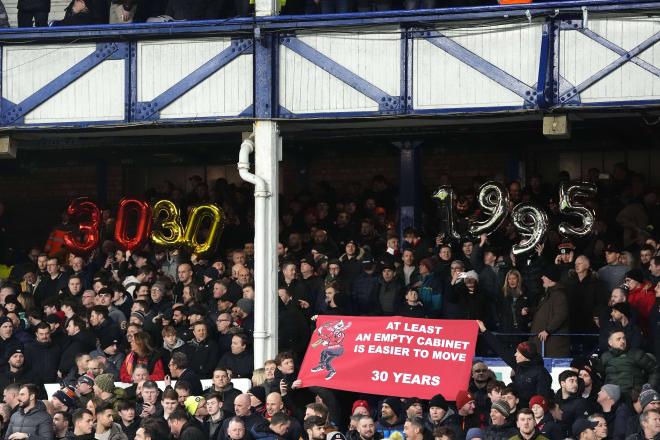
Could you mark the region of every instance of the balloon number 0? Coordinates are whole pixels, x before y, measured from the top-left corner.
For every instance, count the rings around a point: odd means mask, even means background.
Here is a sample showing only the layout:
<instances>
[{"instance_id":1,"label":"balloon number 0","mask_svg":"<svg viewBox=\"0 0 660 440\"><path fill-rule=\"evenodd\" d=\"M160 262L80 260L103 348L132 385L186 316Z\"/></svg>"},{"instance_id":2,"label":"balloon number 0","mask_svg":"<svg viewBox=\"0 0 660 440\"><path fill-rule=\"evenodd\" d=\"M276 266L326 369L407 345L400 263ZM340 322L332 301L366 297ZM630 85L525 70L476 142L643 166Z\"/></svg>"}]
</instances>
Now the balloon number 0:
<instances>
[{"instance_id":1,"label":"balloon number 0","mask_svg":"<svg viewBox=\"0 0 660 440\"><path fill-rule=\"evenodd\" d=\"M584 205L585 200L596 195L598 189L594 184L586 182L572 183L564 182L560 185L559 194L559 209L561 214L580 218L582 222L580 226L574 226L566 222L561 222L558 228L559 233L565 236L584 237L592 231L595 219L594 211ZM484 221L473 220L468 227L469 234L473 236L484 234L490 234L499 228L509 214L509 192L503 184L493 181L489 181L481 185L478 196L478 202L481 209L488 216ZM548 217L545 211L529 203L520 203L511 210L511 214L513 225L521 236L521 241L512 247L513 255L520 255L531 251L544 240L548 227ZM442 232L448 239L460 240L461 236L455 229L455 219L453 210L454 202L454 189L448 185L442 185L432 197L437 199Z\"/></svg>"},{"instance_id":2,"label":"balloon number 0","mask_svg":"<svg viewBox=\"0 0 660 440\"><path fill-rule=\"evenodd\" d=\"M149 237L153 243L165 247L183 246L198 254L206 254L214 251L224 225L224 214L221 208L212 204L201 205L192 208L185 230L182 226L179 209L170 200L161 200L155 203L152 209L147 202L134 199L125 198L120 201L114 234L115 241L124 249L132 251L141 247ZM71 202L67 210L68 214L73 218L89 217L90 221L81 221L78 226L78 233L69 232L64 235L65 244L72 252L80 254L88 253L99 245L101 212L95 203L85 198L80 198ZM208 224L208 232L204 240L200 244L199 237L204 224ZM136 221L131 222L130 218L133 213Z\"/></svg>"}]
</instances>

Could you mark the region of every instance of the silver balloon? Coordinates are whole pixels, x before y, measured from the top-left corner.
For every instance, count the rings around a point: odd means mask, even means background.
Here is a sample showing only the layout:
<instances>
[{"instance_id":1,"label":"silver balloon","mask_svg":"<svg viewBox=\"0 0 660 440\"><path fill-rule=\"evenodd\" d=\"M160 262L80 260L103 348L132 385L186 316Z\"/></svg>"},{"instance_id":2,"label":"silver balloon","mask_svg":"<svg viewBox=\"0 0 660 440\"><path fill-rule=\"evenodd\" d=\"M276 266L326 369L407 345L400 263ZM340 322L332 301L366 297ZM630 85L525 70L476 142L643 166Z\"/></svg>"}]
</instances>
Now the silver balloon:
<instances>
[{"instance_id":1,"label":"silver balloon","mask_svg":"<svg viewBox=\"0 0 660 440\"><path fill-rule=\"evenodd\" d=\"M584 200L595 196L597 192L597 188L593 183L585 182L574 183L566 182L562 182L559 191L559 209L562 214L581 218L582 224L579 226L574 226L567 222L560 222L558 229L561 235L567 236L584 237L592 231L595 219L595 215L594 211L584 206Z\"/></svg>"},{"instance_id":2,"label":"silver balloon","mask_svg":"<svg viewBox=\"0 0 660 440\"><path fill-rule=\"evenodd\" d=\"M545 212L532 204L524 203L520 203L513 208L512 213L512 218L513 224L522 238L520 242L513 245L512 249L513 255L520 255L533 251L535 247L543 242L548 228L548 218Z\"/></svg>"},{"instance_id":3,"label":"silver balloon","mask_svg":"<svg viewBox=\"0 0 660 440\"><path fill-rule=\"evenodd\" d=\"M440 233L443 233L446 240L460 241L461 235L456 230L456 224L454 211L455 197L455 193L453 187L449 185L441 185L432 197L438 200L438 207L440 220L441 224L440 229Z\"/></svg>"},{"instance_id":4,"label":"silver balloon","mask_svg":"<svg viewBox=\"0 0 660 440\"><path fill-rule=\"evenodd\" d=\"M471 235L476 236L483 234L490 234L499 228L506 218L509 212L509 193L506 187L502 183L494 181L487 181L480 188L478 198L478 202L483 212L488 215L488 219L481 221L474 221L469 225L468 230Z\"/></svg>"}]
</instances>

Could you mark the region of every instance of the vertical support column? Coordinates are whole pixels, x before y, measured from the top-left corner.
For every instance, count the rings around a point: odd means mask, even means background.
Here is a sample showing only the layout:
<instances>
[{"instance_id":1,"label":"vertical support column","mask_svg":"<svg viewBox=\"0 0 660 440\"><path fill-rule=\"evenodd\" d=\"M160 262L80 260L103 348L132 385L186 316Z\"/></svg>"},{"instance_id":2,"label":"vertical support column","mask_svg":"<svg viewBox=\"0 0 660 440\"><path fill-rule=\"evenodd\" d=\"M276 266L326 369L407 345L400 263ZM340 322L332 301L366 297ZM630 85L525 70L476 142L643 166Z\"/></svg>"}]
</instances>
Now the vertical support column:
<instances>
[{"instance_id":1,"label":"vertical support column","mask_svg":"<svg viewBox=\"0 0 660 440\"><path fill-rule=\"evenodd\" d=\"M400 213L399 232L401 237L403 237L403 231L409 227L419 227L421 219L420 190L421 192L421 173L420 150L421 141L405 141L393 143L400 149L400 172L399 195Z\"/></svg>"},{"instance_id":2,"label":"vertical support column","mask_svg":"<svg viewBox=\"0 0 660 440\"><path fill-rule=\"evenodd\" d=\"M264 291L254 293L258 295L264 295L265 301L261 302L265 309L260 311L257 306L260 302L255 302L255 319L264 319L265 325L265 335L255 335L254 360L255 366L261 366L265 360L274 358L278 351L278 297L277 293L278 271L278 261L276 252L279 215L278 210L278 189L280 150L280 143L277 123L269 120L257 120L254 125L255 161L255 174L264 179L269 189L268 194L265 199L265 207L264 224L255 224L255 230L265 229L264 249L258 249L255 242L255 252L257 256L262 255L265 261L264 274Z\"/></svg>"}]
</instances>

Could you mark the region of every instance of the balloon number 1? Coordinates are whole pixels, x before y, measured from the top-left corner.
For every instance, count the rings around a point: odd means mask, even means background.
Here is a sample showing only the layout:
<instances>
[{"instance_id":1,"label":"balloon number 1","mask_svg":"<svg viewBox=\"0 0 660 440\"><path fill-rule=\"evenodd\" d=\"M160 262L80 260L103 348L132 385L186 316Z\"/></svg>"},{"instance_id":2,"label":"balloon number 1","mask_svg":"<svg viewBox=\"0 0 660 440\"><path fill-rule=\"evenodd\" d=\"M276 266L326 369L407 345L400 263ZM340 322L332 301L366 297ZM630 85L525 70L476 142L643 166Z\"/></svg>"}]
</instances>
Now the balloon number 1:
<instances>
[{"instance_id":1,"label":"balloon number 1","mask_svg":"<svg viewBox=\"0 0 660 440\"><path fill-rule=\"evenodd\" d=\"M597 187L593 184L584 182L576 183L563 182L560 187L559 194L560 214L582 218L581 226L574 226L566 222L561 222L558 228L561 235L568 236L583 237L592 231L595 219L594 211L584 205L585 200L596 195ZM473 236L484 234L490 234L499 228L509 214L509 192L500 182L488 181L479 188L478 202L481 209L488 217L484 220L473 220L468 227L469 234ZM543 210L529 203L520 203L511 210L512 221L515 228L521 236L521 241L512 247L512 252L517 256L531 251L544 240L548 227L548 216ZM432 197L438 200L441 228L447 238L454 240L460 240L460 235L455 228L455 221L453 209L454 201L454 189L447 184L440 187Z\"/></svg>"},{"instance_id":2,"label":"balloon number 1","mask_svg":"<svg viewBox=\"0 0 660 440\"><path fill-rule=\"evenodd\" d=\"M124 249L132 251L141 247L149 237L153 243L165 247L183 246L198 254L206 254L214 251L224 225L224 214L221 208L212 204L202 205L192 208L185 230L182 226L179 209L170 200L160 200L151 208L147 202L125 198L120 201L114 234L115 241ZM101 213L95 203L85 198L80 198L71 202L66 212L73 218L82 219L79 224L77 233L69 232L64 236L65 245L73 252L80 254L88 253L97 247L99 243ZM199 242L200 233L204 225L208 225L208 232L203 242ZM83 219L89 216L89 222Z\"/></svg>"}]
</instances>

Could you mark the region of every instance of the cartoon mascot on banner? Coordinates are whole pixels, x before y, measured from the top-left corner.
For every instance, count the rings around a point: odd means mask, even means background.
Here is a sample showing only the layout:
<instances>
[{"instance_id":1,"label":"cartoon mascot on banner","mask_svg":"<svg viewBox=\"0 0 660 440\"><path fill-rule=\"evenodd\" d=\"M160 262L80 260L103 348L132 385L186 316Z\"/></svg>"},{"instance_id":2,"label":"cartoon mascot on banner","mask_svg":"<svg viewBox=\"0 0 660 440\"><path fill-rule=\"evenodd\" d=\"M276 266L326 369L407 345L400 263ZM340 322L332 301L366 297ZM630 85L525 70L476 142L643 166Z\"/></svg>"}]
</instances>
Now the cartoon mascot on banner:
<instances>
[{"instance_id":1,"label":"cartoon mascot on banner","mask_svg":"<svg viewBox=\"0 0 660 440\"><path fill-rule=\"evenodd\" d=\"M324 324L315 331L318 335L318 339L311 346L315 348L320 345L325 346L320 355L319 364L310 371L314 373L324 370L328 372L325 378L327 380L331 379L336 374L336 370L331 365L332 360L340 356L344 353L343 341L345 336L344 330L348 329L351 325L351 322L346 323L342 320L338 321L332 321Z\"/></svg>"}]
</instances>

